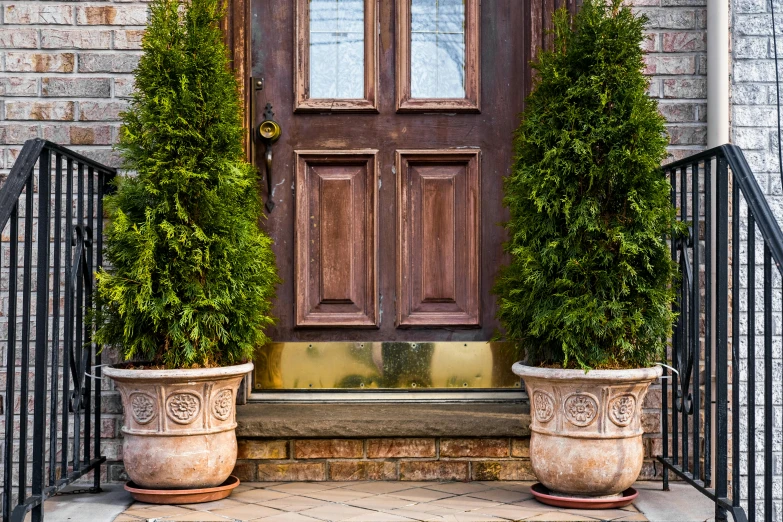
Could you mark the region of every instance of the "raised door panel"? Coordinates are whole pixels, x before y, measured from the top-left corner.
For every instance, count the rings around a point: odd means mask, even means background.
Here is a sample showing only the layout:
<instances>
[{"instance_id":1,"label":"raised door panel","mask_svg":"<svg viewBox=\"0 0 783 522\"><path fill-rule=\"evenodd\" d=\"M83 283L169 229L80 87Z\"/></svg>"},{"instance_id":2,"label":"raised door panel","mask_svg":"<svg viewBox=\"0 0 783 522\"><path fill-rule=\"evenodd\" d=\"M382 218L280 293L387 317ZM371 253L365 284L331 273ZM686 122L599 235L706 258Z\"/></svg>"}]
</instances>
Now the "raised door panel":
<instances>
[{"instance_id":1,"label":"raised door panel","mask_svg":"<svg viewBox=\"0 0 783 522\"><path fill-rule=\"evenodd\" d=\"M400 175L398 214L399 253L397 322L399 326L453 326L480 327L479 313L480 293L479 283L480 249L479 196L480 192L479 151L438 150L434 151L403 151L397 151L397 168Z\"/></svg>"},{"instance_id":2,"label":"raised door panel","mask_svg":"<svg viewBox=\"0 0 783 522\"><path fill-rule=\"evenodd\" d=\"M375 187L377 183L376 151L296 151L296 327L376 327L378 314L377 305L377 232Z\"/></svg>"}]
</instances>

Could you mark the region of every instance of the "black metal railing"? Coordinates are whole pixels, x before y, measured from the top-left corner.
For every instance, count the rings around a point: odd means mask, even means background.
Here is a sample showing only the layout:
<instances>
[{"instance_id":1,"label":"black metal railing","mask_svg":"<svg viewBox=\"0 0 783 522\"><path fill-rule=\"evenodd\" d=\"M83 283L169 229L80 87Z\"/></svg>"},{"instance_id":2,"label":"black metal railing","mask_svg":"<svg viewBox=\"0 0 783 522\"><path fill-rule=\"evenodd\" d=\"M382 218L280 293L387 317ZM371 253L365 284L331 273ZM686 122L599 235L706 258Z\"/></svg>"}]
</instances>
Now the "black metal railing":
<instances>
[{"instance_id":1,"label":"black metal railing","mask_svg":"<svg viewBox=\"0 0 783 522\"><path fill-rule=\"evenodd\" d=\"M5 377L2 497L2 521L21 522L30 511L34 522L43 519L43 502L69 484L92 471L94 475L92 491L100 491L100 464L105 461L100 452L101 420L101 387L99 379L101 370L100 347L91 342L91 330L85 326L85 313L92 308L93 272L101 266L103 218L102 199L116 171L53 143L35 138L26 142L0 191L0 229L4 233L0 242L0 287L1 317L6 321L5 352Z\"/></svg>"},{"instance_id":2,"label":"black metal railing","mask_svg":"<svg viewBox=\"0 0 783 522\"><path fill-rule=\"evenodd\" d=\"M663 455L658 458L664 467L664 490L669 488L669 472L690 483L715 503L715 520L726 520L729 512L736 521L773 520L773 467L773 433L773 406L773 385L780 390L781 382L773 381L773 336L774 332L773 314L780 314L780 270L783 260L783 234L741 150L737 146L723 145L662 167L672 184L672 200L682 221L688 223L689 235L672 241L672 257L679 264L681 276L677 306L679 317L673 334L670 363L675 371L665 371L666 384L662 388ZM758 382L756 372L762 368L763 372L763 419L756 415ZM758 254L763 258L763 272L759 281L756 276ZM757 469L756 454L763 451L763 469ZM757 434L762 434L763 446L757 447ZM757 347L757 335L764 339Z\"/></svg>"}]
</instances>

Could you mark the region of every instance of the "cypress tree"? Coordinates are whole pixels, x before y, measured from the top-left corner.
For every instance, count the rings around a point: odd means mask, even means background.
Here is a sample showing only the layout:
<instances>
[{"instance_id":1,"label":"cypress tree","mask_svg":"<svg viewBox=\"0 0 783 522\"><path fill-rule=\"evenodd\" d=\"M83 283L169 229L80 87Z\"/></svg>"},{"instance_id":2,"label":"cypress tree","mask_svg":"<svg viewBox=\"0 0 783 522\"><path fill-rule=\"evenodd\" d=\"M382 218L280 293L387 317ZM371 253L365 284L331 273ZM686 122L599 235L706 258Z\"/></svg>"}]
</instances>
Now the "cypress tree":
<instances>
[{"instance_id":1,"label":"cypress tree","mask_svg":"<svg viewBox=\"0 0 783 522\"><path fill-rule=\"evenodd\" d=\"M586 0L572 22L566 10L559 10L554 17L554 46L533 65L539 74L514 138L515 156L510 175L504 181L504 203L511 215L505 226L510 237L504 248L512 261L500 271L494 289L499 301L498 317L508 337L527 353L529 364L584 368L620 368L645 367L664 356L665 339L672 333L675 267L664 238L677 226L670 200L670 186L660 169L668 141L656 101L647 97L648 80L644 75L641 45L646 17L636 15L619 0Z\"/></svg>"},{"instance_id":2,"label":"cypress tree","mask_svg":"<svg viewBox=\"0 0 783 522\"><path fill-rule=\"evenodd\" d=\"M106 234L105 256L110 268L98 273L97 298L103 309L97 318L96 342L119 346L126 360L147 361L164 368L214 367L241 363L251 358L254 349L267 341L263 329L271 323L271 304L278 278L270 238L258 228L261 212L255 168L244 161L242 115L237 85L229 64L219 25L224 12L219 0L154 0L150 5L150 20L142 44L144 53L135 72L135 90L128 110L124 113L119 142L125 168L137 174L118 179L116 193L105 200L110 219Z\"/></svg>"}]
</instances>

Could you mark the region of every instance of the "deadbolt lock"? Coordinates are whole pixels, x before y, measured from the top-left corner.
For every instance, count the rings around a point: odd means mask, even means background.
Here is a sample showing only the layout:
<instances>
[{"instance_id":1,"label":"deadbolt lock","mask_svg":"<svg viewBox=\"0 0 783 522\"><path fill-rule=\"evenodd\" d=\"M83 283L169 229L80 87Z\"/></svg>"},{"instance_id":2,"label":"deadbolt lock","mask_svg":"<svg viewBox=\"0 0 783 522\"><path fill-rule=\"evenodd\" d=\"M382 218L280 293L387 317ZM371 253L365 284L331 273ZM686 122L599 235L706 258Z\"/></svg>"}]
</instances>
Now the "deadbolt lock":
<instances>
[{"instance_id":1,"label":"deadbolt lock","mask_svg":"<svg viewBox=\"0 0 783 522\"><path fill-rule=\"evenodd\" d=\"M260 138L264 141L275 142L280 137L281 131L280 125L276 121L268 119L261 123L258 127L258 134Z\"/></svg>"}]
</instances>

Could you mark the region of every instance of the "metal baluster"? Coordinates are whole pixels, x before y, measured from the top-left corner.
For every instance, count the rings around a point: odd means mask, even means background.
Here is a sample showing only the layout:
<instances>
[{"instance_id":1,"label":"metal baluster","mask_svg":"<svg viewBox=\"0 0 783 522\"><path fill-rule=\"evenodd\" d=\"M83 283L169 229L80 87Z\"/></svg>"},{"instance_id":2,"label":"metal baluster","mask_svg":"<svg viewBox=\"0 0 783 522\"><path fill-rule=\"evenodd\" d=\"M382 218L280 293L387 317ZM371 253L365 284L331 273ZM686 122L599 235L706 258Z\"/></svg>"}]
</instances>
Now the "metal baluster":
<instances>
[{"instance_id":1,"label":"metal baluster","mask_svg":"<svg viewBox=\"0 0 783 522\"><path fill-rule=\"evenodd\" d=\"M669 439L668 435L669 429L668 417L669 413L668 402L668 381L669 373L668 369L664 366L661 383L662 403L662 420L663 446L662 450L664 459L669 459ZM673 171L669 170L665 172L669 176L672 187L670 195L673 208L674 206L674 176ZM669 491L669 472L664 467L663 476L663 491ZM672 258L674 260L675 252L676 238L672 234L670 238L670 246ZM666 360L666 355L664 352L664 360ZM672 307L676 307L675 303Z\"/></svg>"},{"instance_id":2,"label":"metal baluster","mask_svg":"<svg viewBox=\"0 0 783 522\"><path fill-rule=\"evenodd\" d=\"M755 290L756 281L755 276L756 265L755 256L755 220L749 209L748 214L748 241L747 245L748 265L748 318L747 363L747 382L748 416L747 431L749 447L748 452L748 520L751 522L755 521L755 501L756 497L755 474L755 455L756 451L755 428L756 424L755 417L755 331L756 327Z\"/></svg>"},{"instance_id":3,"label":"metal baluster","mask_svg":"<svg viewBox=\"0 0 783 522\"><path fill-rule=\"evenodd\" d=\"M682 439L682 458L681 463L683 471L687 472L689 467L689 443L688 424L687 389L682 386L686 386L688 354L690 328L689 319L691 308L690 297L687 284L681 284L681 304L680 308L682 315L679 325L680 338L678 345L678 352L681 360L686 366L678 364L682 380L679 387L680 399L680 407ZM680 184L681 218L683 222L688 223L687 169L684 165L680 170ZM681 244L680 259L684 283L689 282L693 285L692 274L687 274L687 267L688 246L691 238L683 238Z\"/></svg>"},{"instance_id":4,"label":"metal baluster","mask_svg":"<svg viewBox=\"0 0 783 522\"><path fill-rule=\"evenodd\" d=\"M700 401L699 376L700 368L699 364L700 358L700 337L699 333L700 319L700 250L699 217L700 212L699 203L699 163L693 163L691 167L692 187L693 245L692 249L693 255L692 267L693 273L692 279L691 310L692 354L693 367L692 374L692 403L693 449L693 463L692 472L695 479L700 479L699 445L700 439L700 425L699 421Z\"/></svg>"},{"instance_id":5,"label":"metal baluster","mask_svg":"<svg viewBox=\"0 0 783 522\"><path fill-rule=\"evenodd\" d=\"M86 255L84 262L88 272L82 278L92 278L93 270L93 256L92 242L93 230L92 223L94 208L93 200L94 194L94 169L89 166L87 181L87 211L84 222L84 238L86 249ZM84 415L84 454L83 461L85 466L89 465L91 453L91 418L92 378L85 376ZM93 348L91 338L91 329L82 320L81 325L84 330L84 339L86 367L90 375L93 362ZM92 288L90 279L83 280L84 290L84 310L90 310L92 306Z\"/></svg>"},{"instance_id":6,"label":"metal baluster","mask_svg":"<svg viewBox=\"0 0 783 522\"><path fill-rule=\"evenodd\" d=\"M673 372L671 377L672 403L672 461L675 465L679 463L679 437L678 414L677 402L678 398L678 374ZM682 316L679 315L673 334L672 343L672 363L675 367L679 358L682 323ZM682 301L682 285L681 285L677 301L675 311L681 313L684 308ZM677 261L677 254L682 238L677 238L676 242L673 246L673 258ZM676 195L676 169L672 173L672 181L674 190ZM680 275L683 276L682 265L682 260L679 261L680 271ZM681 222L685 219L680 208L679 214ZM675 195L675 204L677 199Z\"/></svg>"},{"instance_id":7,"label":"metal baluster","mask_svg":"<svg viewBox=\"0 0 783 522\"><path fill-rule=\"evenodd\" d=\"M101 400L102 382L101 377L102 373L101 364L101 346L95 345L95 368L93 373L96 377L95 386L94 408L95 416L94 458L100 458L101 424ZM96 249L96 261L95 272L99 271L102 266L103 242L102 244L103 222L103 199L105 191L105 173L99 173L98 178L96 224L94 231L94 236L97 242ZM100 490L100 468L98 468L94 474L94 489Z\"/></svg>"},{"instance_id":8,"label":"metal baluster","mask_svg":"<svg viewBox=\"0 0 783 522\"><path fill-rule=\"evenodd\" d=\"M33 177L31 176L25 186L26 194L25 202L24 235L23 295L22 312L23 316L22 325L21 368L20 417L19 478L19 504L23 503L26 497L27 467L27 433L29 390L29 365L30 322L32 282L31 278L32 272L32 235L33 225L32 221L33 205Z\"/></svg>"},{"instance_id":9,"label":"metal baluster","mask_svg":"<svg viewBox=\"0 0 783 522\"><path fill-rule=\"evenodd\" d=\"M713 248L712 239L713 228L712 215L712 160L708 157L705 161L705 283L705 379L704 444L704 482L707 487L711 486L712 478L712 357L713 342L712 329L712 282L712 252Z\"/></svg>"},{"instance_id":10,"label":"metal baluster","mask_svg":"<svg viewBox=\"0 0 783 522\"><path fill-rule=\"evenodd\" d=\"M773 444L772 365L772 335L773 331L772 318L772 272L771 253L765 240L764 243L764 277L763 288L764 310L764 496L764 516L766 520L771 520L773 511L772 502L772 486L773 475L772 462Z\"/></svg>"},{"instance_id":11,"label":"metal baluster","mask_svg":"<svg viewBox=\"0 0 783 522\"><path fill-rule=\"evenodd\" d=\"M80 459L81 437L81 408L84 388L83 361L83 316L82 312L83 300L83 294L82 279L79 275L80 266L76 265L71 268L77 270L76 274L71 273L71 277L76 279L76 294L74 310L75 320L74 328L75 340L73 347L75 365L74 400L74 431L73 464L74 470L80 469L79 463ZM83 231L84 165L80 163L78 171L77 186L77 222L78 230ZM77 241L75 257L82 255L81 246Z\"/></svg>"},{"instance_id":12,"label":"metal baluster","mask_svg":"<svg viewBox=\"0 0 783 522\"><path fill-rule=\"evenodd\" d=\"M716 251L717 304L716 317L716 387L717 391L716 428L716 476L715 493L718 498L725 498L727 494L727 483L728 457L727 453L728 427L727 382L727 342L728 326L727 322L728 306L728 268L729 264L728 253L728 176L727 163L725 157L718 157L717 180L717 223L716 236L717 240ZM726 520L726 510L716 504L715 520L720 521Z\"/></svg>"},{"instance_id":13,"label":"metal baluster","mask_svg":"<svg viewBox=\"0 0 783 522\"><path fill-rule=\"evenodd\" d=\"M732 182L732 259L731 263L732 275L732 305L731 309L732 321L732 404L732 504L736 507L740 506L740 468L739 464L740 452L740 401L739 397L740 385L739 369L740 357L740 279L740 196L738 183Z\"/></svg>"},{"instance_id":14,"label":"metal baluster","mask_svg":"<svg viewBox=\"0 0 783 522\"><path fill-rule=\"evenodd\" d=\"M43 491L45 471L46 413L47 375L46 368L48 356L48 303L50 224L51 159L49 149L44 149L40 155L38 186L39 203L38 208L38 247L36 295L35 373L34 391L32 495L41 497L41 501L32 509L32 522L40 522L43 518ZM32 215L32 207L28 214Z\"/></svg>"},{"instance_id":15,"label":"metal baluster","mask_svg":"<svg viewBox=\"0 0 783 522\"><path fill-rule=\"evenodd\" d=\"M65 253L64 260L64 279L65 287L63 349L63 360L62 364L63 378L63 402L61 434L62 445L61 456L61 476L67 476L68 470L70 390L70 363L73 347L73 293L71 277L71 264L73 229L72 217L73 197L73 161L69 158L67 164L65 219L66 228L64 246Z\"/></svg>"},{"instance_id":16,"label":"metal baluster","mask_svg":"<svg viewBox=\"0 0 783 522\"><path fill-rule=\"evenodd\" d=\"M53 293L52 302L52 332L51 395L50 418L49 432L50 436L49 453L49 486L54 485L57 479L56 466L57 440L57 418L59 391L59 351L60 347L59 338L60 262L61 243L62 169L62 156L59 152L56 156L55 169L55 193L53 226L54 230L54 241L53 278L52 289Z\"/></svg>"},{"instance_id":17,"label":"metal baluster","mask_svg":"<svg viewBox=\"0 0 783 522\"><path fill-rule=\"evenodd\" d=\"M19 232L18 225L19 207L17 202L14 206L10 219L9 242L9 281L8 314L8 335L6 359L6 395L5 410L6 418L4 456L3 511L3 521L10 518L12 502L13 458L15 407L15 378L16 356L16 314L17 292L18 253L18 240Z\"/></svg>"}]
</instances>

